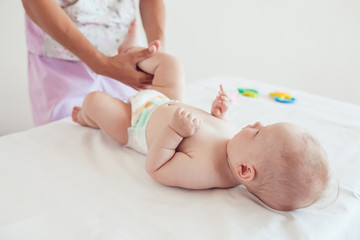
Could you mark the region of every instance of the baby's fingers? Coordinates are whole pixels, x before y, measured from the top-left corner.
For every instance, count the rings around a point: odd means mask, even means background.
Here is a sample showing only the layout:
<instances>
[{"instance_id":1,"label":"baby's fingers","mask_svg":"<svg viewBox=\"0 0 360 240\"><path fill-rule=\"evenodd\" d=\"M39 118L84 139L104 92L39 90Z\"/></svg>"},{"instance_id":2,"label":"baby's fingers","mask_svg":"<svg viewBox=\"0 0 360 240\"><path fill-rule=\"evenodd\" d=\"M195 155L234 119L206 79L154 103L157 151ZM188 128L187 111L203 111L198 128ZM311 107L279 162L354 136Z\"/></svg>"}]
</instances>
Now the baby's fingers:
<instances>
[{"instance_id":1,"label":"baby's fingers","mask_svg":"<svg viewBox=\"0 0 360 240\"><path fill-rule=\"evenodd\" d=\"M231 101L229 97L224 95L220 95L222 96L218 96L218 101L220 104L221 105L225 104L229 105Z\"/></svg>"},{"instance_id":2,"label":"baby's fingers","mask_svg":"<svg viewBox=\"0 0 360 240\"><path fill-rule=\"evenodd\" d=\"M229 98L229 97L225 90L224 89L224 88L222 84L220 84L220 88L219 93L220 96L225 96Z\"/></svg>"},{"instance_id":3,"label":"baby's fingers","mask_svg":"<svg viewBox=\"0 0 360 240\"><path fill-rule=\"evenodd\" d=\"M224 96L220 97L220 98L218 102L218 107L219 107L221 112L224 113L229 109L231 103L229 98Z\"/></svg>"},{"instance_id":4,"label":"baby's fingers","mask_svg":"<svg viewBox=\"0 0 360 240\"><path fill-rule=\"evenodd\" d=\"M220 90L221 92L225 92L222 84L220 84Z\"/></svg>"},{"instance_id":5,"label":"baby's fingers","mask_svg":"<svg viewBox=\"0 0 360 240\"><path fill-rule=\"evenodd\" d=\"M224 101L223 100L221 107L222 112L224 112L228 110L230 106L230 102Z\"/></svg>"}]
</instances>

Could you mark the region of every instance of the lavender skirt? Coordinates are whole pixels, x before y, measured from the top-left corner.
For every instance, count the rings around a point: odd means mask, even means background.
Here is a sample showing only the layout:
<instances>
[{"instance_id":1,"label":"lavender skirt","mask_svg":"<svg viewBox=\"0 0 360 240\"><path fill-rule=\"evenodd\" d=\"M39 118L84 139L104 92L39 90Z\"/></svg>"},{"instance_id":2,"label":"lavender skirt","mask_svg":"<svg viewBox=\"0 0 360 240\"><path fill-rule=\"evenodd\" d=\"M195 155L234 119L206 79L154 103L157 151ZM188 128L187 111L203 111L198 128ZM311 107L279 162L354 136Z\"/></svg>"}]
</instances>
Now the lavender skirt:
<instances>
[{"instance_id":1,"label":"lavender skirt","mask_svg":"<svg viewBox=\"0 0 360 240\"><path fill-rule=\"evenodd\" d=\"M84 63L80 61L69 61L46 57L29 52L28 55L28 72L30 97L34 122L36 126L48 123L71 115L73 106L81 106L83 100L86 95L93 91L104 91L117 98L124 101L135 94L135 90L115 80L95 73Z\"/></svg>"}]
</instances>

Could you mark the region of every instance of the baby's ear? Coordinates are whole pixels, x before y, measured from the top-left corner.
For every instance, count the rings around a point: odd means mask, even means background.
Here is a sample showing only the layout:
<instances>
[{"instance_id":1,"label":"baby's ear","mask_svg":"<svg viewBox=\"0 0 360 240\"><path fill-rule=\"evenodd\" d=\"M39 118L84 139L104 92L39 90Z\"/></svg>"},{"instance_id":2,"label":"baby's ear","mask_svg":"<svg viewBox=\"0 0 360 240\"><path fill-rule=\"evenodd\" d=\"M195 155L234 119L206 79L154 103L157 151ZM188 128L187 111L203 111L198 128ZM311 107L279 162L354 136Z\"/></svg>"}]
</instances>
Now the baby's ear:
<instances>
[{"instance_id":1,"label":"baby's ear","mask_svg":"<svg viewBox=\"0 0 360 240\"><path fill-rule=\"evenodd\" d=\"M253 180L256 174L255 169L253 165L249 165L241 164L237 166L236 171L237 174L239 178L243 181L249 181Z\"/></svg>"}]
</instances>

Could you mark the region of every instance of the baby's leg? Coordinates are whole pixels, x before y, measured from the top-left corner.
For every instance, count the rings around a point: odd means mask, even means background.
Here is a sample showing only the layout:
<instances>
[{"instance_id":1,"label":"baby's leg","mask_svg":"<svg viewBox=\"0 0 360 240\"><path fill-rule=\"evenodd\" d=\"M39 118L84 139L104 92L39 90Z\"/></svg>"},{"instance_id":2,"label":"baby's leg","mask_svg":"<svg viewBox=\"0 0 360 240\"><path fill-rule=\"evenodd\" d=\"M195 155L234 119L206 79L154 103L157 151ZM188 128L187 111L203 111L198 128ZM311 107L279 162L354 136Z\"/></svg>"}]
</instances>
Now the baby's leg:
<instances>
[{"instance_id":1,"label":"baby's leg","mask_svg":"<svg viewBox=\"0 0 360 240\"><path fill-rule=\"evenodd\" d=\"M142 61L138 64L140 68L144 71L154 75L152 84L151 88L160 92L172 99L183 101L185 101L185 72L182 63L175 57L170 55L163 52L157 52L154 56L149 58Z\"/></svg>"},{"instance_id":2,"label":"baby's leg","mask_svg":"<svg viewBox=\"0 0 360 240\"><path fill-rule=\"evenodd\" d=\"M154 75L151 88L160 92L172 99L180 100L185 101L185 72L182 63L175 57L165 53L158 50L160 43L159 41L153 41L148 48L150 52L157 51L154 55L138 63L139 68L143 71L148 73ZM135 51L141 49L140 47L131 47L127 49L128 52Z\"/></svg>"},{"instance_id":3,"label":"baby's leg","mask_svg":"<svg viewBox=\"0 0 360 240\"><path fill-rule=\"evenodd\" d=\"M160 51L158 51L160 45L160 41L153 41L149 46L149 52L158 52L153 56L138 63L139 68L143 71L154 75L152 86L151 88L156 90L164 94L172 99L180 100L184 100L185 96L185 75L183 66L181 62L175 57ZM133 21L130 26L127 34L124 40L117 51L122 52L127 52L136 51L143 48L137 46L137 40L138 38L136 25L136 21Z\"/></svg>"},{"instance_id":4,"label":"baby's leg","mask_svg":"<svg viewBox=\"0 0 360 240\"><path fill-rule=\"evenodd\" d=\"M190 113L179 107L175 112L169 125L165 129L164 131L160 132L158 137L154 141L151 145L149 149L146 161L146 169L150 174L155 172L161 168L164 164L171 160L175 158L188 158L190 157L181 152L176 152L177 147L183 139L183 138L191 136L197 132L201 124L201 121Z\"/></svg>"},{"instance_id":5,"label":"baby's leg","mask_svg":"<svg viewBox=\"0 0 360 240\"><path fill-rule=\"evenodd\" d=\"M109 94L102 92L93 92L88 94L84 100L82 107L74 107L72 114L72 117L74 121L82 125L101 129L105 132L111 137L118 142L123 145L127 144L128 140L127 128L131 126L131 107L130 105L110 96Z\"/></svg>"},{"instance_id":6,"label":"baby's leg","mask_svg":"<svg viewBox=\"0 0 360 240\"><path fill-rule=\"evenodd\" d=\"M127 51L138 44L138 36L136 20L135 20L133 21L132 21L129 27L128 32L118 49L118 52L125 52Z\"/></svg>"}]
</instances>

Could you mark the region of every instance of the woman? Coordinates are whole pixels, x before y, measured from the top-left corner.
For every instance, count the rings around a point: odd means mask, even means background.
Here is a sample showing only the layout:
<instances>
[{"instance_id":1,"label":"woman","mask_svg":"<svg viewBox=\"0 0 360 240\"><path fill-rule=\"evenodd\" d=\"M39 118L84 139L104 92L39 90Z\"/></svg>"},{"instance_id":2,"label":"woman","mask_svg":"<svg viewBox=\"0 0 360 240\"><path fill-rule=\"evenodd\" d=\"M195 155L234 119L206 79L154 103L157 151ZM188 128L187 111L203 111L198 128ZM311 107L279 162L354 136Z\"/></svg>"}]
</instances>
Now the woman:
<instances>
[{"instance_id":1,"label":"woman","mask_svg":"<svg viewBox=\"0 0 360 240\"><path fill-rule=\"evenodd\" d=\"M152 76L138 70L137 63L151 55L147 49L140 50L136 52L126 53L117 50L126 35L130 24L134 21L136 13L134 0L22 0L24 8L27 14L26 19L26 27L28 51L28 70L30 97L35 125L41 125L65 117L70 116L73 106L80 104L87 93L94 91L104 91L123 100L135 94L135 90L146 88L151 84ZM164 4L162 0L139 0L141 17L148 42L159 40L164 44L164 31L165 15Z\"/></svg>"}]
</instances>

